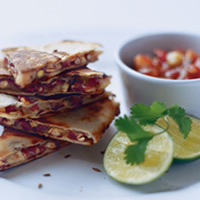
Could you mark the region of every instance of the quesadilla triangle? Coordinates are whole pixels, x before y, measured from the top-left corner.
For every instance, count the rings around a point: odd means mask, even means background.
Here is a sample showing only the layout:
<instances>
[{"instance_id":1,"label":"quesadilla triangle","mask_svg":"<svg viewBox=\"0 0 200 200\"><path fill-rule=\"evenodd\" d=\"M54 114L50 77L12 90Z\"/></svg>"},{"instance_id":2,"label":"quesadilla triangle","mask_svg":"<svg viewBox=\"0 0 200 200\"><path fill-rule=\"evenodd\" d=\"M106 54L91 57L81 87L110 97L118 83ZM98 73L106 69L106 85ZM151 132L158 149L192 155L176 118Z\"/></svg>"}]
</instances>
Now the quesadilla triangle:
<instances>
[{"instance_id":1,"label":"quesadilla triangle","mask_svg":"<svg viewBox=\"0 0 200 200\"><path fill-rule=\"evenodd\" d=\"M57 114L56 115L38 119L12 119L0 118L0 124L18 129L24 130L24 131L36 133L44 136L56 139L71 142L69 143L74 143L86 145L91 145L98 142L98 141L102 136L111 123L115 116L119 114L119 104L112 99L103 99L98 101L68 112Z\"/></svg>"},{"instance_id":2,"label":"quesadilla triangle","mask_svg":"<svg viewBox=\"0 0 200 200\"><path fill-rule=\"evenodd\" d=\"M6 128L3 132L0 137L0 171L3 171L16 166L29 162L38 158L43 157L58 150L63 147L68 145L70 143L51 139L49 138L42 137L37 135L29 134L24 132Z\"/></svg>"},{"instance_id":3,"label":"quesadilla triangle","mask_svg":"<svg viewBox=\"0 0 200 200\"><path fill-rule=\"evenodd\" d=\"M103 98L107 98L109 96L113 94L109 92L105 92L101 94L89 95L91 94L85 95L78 94L64 95L59 95L48 97L25 96L14 96L0 93L0 117L5 117L10 119L15 118L15 119L24 118L39 118L43 116L49 115L55 112L59 112L73 109L89 103L91 103L98 100Z\"/></svg>"},{"instance_id":4,"label":"quesadilla triangle","mask_svg":"<svg viewBox=\"0 0 200 200\"><path fill-rule=\"evenodd\" d=\"M59 74L64 71L72 69L76 69L80 67L84 66L91 62L97 61L99 54L103 53L101 52L101 44L84 42L74 41L60 41L62 42L57 42L49 44L43 46L39 46L11 48L3 49L2 51L5 57L4 61L4 65L8 68L10 72L13 76L16 84L23 88L30 84L35 80L53 77Z\"/></svg>"},{"instance_id":5,"label":"quesadilla triangle","mask_svg":"<svg viewBox=\"0 0 200 200\"><path fill-rule=\"evenodd\" d=\"M73 93L88 94L93 94L102 93L104 90L110 83L111 76L107 76L106 74L92 70L86 67L81 68L64 72L59 76L56 76L45 80L35 81L30 85L24 88L20 88L17 84L16 86L13 76L9 72L3 65L0 59L0 92L13 95L25 95L32 96L36 95L43 96L50 96L60 94L69 94Z\"/></svg>"}]
</instances>

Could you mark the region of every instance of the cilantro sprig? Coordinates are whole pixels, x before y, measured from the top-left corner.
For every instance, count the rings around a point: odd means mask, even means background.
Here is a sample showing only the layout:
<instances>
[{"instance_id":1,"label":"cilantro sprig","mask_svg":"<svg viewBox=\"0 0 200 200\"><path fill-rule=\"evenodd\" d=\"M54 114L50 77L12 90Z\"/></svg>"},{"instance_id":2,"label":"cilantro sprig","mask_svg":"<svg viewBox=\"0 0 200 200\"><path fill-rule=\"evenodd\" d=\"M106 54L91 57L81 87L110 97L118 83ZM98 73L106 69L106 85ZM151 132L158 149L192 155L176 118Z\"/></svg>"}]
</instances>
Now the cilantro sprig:
<instances>
[{"instance_id":1,"label":"cilantro sprig","mask_svg":"<svg viewBox=\"0 0 200 200\"><path fill-rule=\"evenodd\" d=\"M184 109L177 105L174 105L168 108L166 106L164 103L158 101L154 101L151 106L147 106L143 104L136 104L131 107L131 113L129 117L126 115L115 120L115 125L119 131L126 133L129 138L134 144L128 146L124 152L125 156L124 158L127 164L131 164L131 165L143 163L145 159L145 153L148 142L157 134L145 130L143 126L150 125L154 125L158 119L163 118L167 124L166 117L167 115L171 117L177 124L179 128L179 130L183 135L185 139L187 137L191 129L192 120L187 116ZM167 131L169 126L164 130Z\"/></svg>"}]
</instances>

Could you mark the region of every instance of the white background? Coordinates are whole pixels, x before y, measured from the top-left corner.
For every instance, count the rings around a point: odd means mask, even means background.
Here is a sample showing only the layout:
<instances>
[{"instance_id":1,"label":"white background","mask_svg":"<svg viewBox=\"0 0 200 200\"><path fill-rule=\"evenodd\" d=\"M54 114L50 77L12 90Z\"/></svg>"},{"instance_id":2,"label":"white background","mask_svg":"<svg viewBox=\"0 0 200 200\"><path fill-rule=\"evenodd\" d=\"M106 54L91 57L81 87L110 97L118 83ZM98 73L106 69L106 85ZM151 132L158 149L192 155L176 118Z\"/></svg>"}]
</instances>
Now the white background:
<instances>
[{"instance_id":1,"label":"white background","mask_svg":"<svg viewBox=\"0 0 200 200\"><path fill-rule=\"evenodd\" d=\"M200 28L199 22L200 16L199 7L200 9L200 2L197 0L31 0L27 1L23 0L1 0L0 25L1 25L0 36L1 44L5 44L5 39L15 36L20 33L30 33L38 37L44 32L50 35L63 32L74 31L81 33L81 31L86 30L104 32L111 30L121 31L122 33L132 30L136 32L141 29L145 28L150 31L155 30L160 30L162 31L169 30L199 32Z\"/></svg>"},{"instance_id":2,"label":"white background","mask_svg":"<svg viewBox=\"0 0 200 200\"><path fill-rule=\"evenodd\" d=\"M120 100L122 113L126 112L126 108L120 86L119 76L114 61L113 54L117 46L120 42L136 35L153 32L183 32L200 33L200 1L196 0L87 0L4 0L0 0L0 48L16 45L26 45L38 43L43 43L57 40L68 39L88 40L102 43L105 49L104 55L102 55L100 61L94 66L99 67L105 72L113 75L113 84L111 86L112 91L117 94L118 99ZM66 149L65 154L69 151L74 152L74 159L72 158L68 165L56 154L1 174L0 184L1 198L8 199L54 199L82 199L83 196L85 199L94 198L90 194L100 198L127 199L136 197L138 199L187 199L190 197L198 199L199 193L199 181L200 179L198 171L199 162L182 167L174 166L171 172L164 176L161 182L156 182L149 186L139 187L127 187L114 182L107 177L105 173L97 174L87 171L88 167L94 166L102 169L102 159L94 157L105 144L102 143L109 138L104 138L98 145L93 148L94 154L86 147L81 147ZM52 179L41 178L41 174L51 171L53 174ZM37 186L38 182L43 182L45 186L42 191L38 191ZM79 155L87 157L86 161L77 159ZM112 135L115 130L112 126L108 133ZM66 174L59 174L59 171L67 170ZM78 187L70 185L71 180ZM71 186L71 192L67 191ZM70 198L66 192L70 192ZM87 183L82 181L87 179ZM163 192L158 192L160 188Z\"/></svg>"}]
</instances>

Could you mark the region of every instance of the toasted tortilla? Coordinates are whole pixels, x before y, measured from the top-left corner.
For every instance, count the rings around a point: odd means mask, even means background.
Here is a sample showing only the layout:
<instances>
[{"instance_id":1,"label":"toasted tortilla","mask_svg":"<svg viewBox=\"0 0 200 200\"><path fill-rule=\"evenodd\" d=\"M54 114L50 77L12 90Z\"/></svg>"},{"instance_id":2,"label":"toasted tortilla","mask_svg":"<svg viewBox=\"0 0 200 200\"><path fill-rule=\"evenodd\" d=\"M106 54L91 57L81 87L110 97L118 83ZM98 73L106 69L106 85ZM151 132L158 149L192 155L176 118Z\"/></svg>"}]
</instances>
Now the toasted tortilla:
<instances>
[{"instance_id":1,"label":"toasted tortilla","mask_svg":"<svg viewBox=\"0 0 200 200\"><path fill-rule=\"evenodd\" d=\"M56 76L45 80L35 81L30 85L24 88L20 88L17 84L16 86L13 76L9 72L3 65L0 59L0 92L13 95L24 95L33 96L37 95L42 96L50 96L60 94L71 94L75 93L86 94L93 94L102 93L106 87L110 84L110 77L103 73L92 70L86 67L81 68L65 72L63 72L60 76Z\"/></svg>"},{"instance_id":2,"label":"toasted tortilla","mask_svg":"<svg viewBox=\"0 0 200 200\"><path fill-rule=\"evenodd\" d=\"M63 147L69 144L69 143L51 139L49 138L42 137L37 135L30 134L12 129L6 128L3 132L0 137L0 171L3 171L16 166L26 163L54 152Z\"/></svg>"},{"instance_id":3,"label":"toasted tortilla","mask_svg":"<svg viewBox=\"0 0 200 200\"><path fill-rule=\"evenodd\" d=\"M88 63L96 61L98 57L102 52L100 49L101 45L94 43L83 42L75 41L63 41L61 42L57 42L41 46L23 47L11 48L3 49L2 51L5 57L4 61L4 65L6 65L10 72L13 76L16 84L22 88L27 86L35 80L53 77L67 70L72 69L76 69L83 66L87 65Z\"/></svg>"},{"instance_id":4,"label":"toasted tortilla","mask_svg":"<svg viewBox=\"0 0 200 200\"><path fill-rule=\"evenodd\" d=\"M0 120L0 124L29 132L36 133L40 135L60 140L67 141L71 143L74 143L86 145L91 145L97 143L111 123L115 116L119 114L119 104L112 99L106 98L76 109L68 112L60 113L47 117L36 119L9 119L1 117Z\"/></svg>"},{"instance_id":5,"label":"toasted tortilla","mask_svg":"<svg viewBox=\"0 0 200 200\"><path fill-rule=\"evenodd\" d=\"M72 95L58 95L49 97L23 96L14 96L1 93L0 94L0 117L5 117L10 119L15 118L13 119L26 118L40 118L43 116L49 115L55 112L59 112L73 109L87 104L98 100L103 98L107 98L109 96L113 94L109 92L103 92L102 94L92 95L70 94Z\"/></svg>"}]
</instances>

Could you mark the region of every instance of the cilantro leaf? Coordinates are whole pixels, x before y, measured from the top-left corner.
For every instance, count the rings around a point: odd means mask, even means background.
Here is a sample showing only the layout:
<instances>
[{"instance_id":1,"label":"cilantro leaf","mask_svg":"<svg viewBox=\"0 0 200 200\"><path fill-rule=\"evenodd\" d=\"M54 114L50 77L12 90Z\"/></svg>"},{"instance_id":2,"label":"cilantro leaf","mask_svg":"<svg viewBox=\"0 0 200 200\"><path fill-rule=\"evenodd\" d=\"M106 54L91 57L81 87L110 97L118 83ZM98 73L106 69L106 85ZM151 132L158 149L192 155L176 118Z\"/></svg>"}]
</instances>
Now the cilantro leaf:
<instances>
[{"instance_id":1,"label":"cilantro leaf","mask_svg":"<svg viewBox=\"0 0 200 200\"><path fill-rule=\"evenodd\" d=\"M131 165L143 163L145 159L145 154L147 146L148 143L151 138L147 138L145 139L139 140L136 144L128 146L125 151L124 153L125 155L124 159L125 159L127 164L131 164Z\"/></svg>"},{"instance_id":2,"label":"cilantro leaf","mask_svg":"<svg viewBox=\"0 0 200 200\"><path fill-rule=\"evenodd\" d=\"M131 165L143 163L145 159L145 153L148 143L156 134L145 130L143 126L148 124L152 125L157 123L155 122L160 118L167 119L163 118L168 115L176 122L179 127L180 132L183 133L185 139L187 137L191 129L192 120L185 115L185 110L177 105L172 106L168 109L164 104L158 101L156 101L149 107L143 104L136 104L131 107L131 116L129 117L125 115L123 118L121 117L115 120L115 125L119 131L125 132L131 141L136 143L127 147L124 153L125 155L124 159L125 159L127 164L131 164ZM162 135L162 132L158 133Z\"/></svg>"},{"instance_id":3,"label":"cilantro leaf","mask_svg":"<svg viewBox=\"0 0 200 200\"><path fill-rule=\"evenodd\" d=\"M162 103L158 101L154 101L150 107L147 106L143 104L135 104L135 105L131 107L131 114L134 118L138 120L140 124L145 125L150 124L154 124L160 117L164 117L167 113L168 111L165 105L165 104Z\"/></svg>"},{"instance_id":4,"label":"cilantro leaf","mask_svg":"<svg viewBox=\"0 0 200 200\"><path fill-rule=\"evenodd\" d=\"M161 115L162 116L166 115L167 113L167 108L165 104L159 101L154 101L150 107L153 112Z\"/></svg>"},{"instance_id":5,"label":"cilantro leaf","mask_svg":"<svg viewBox=\"0 0 200 200\"><path fill-rule=\"evenodd\" d=\"M185 111L185 110L177 105L176 105L169 107L169 116L177 123L179 127L179 130L184 136L185 139L188 135L191 129L192 120L188 117L186 116Z\"/></svg>"},{"instance_id":6,"label":"cilantro leaf","mask_svg":"<svg viewBox=\"0 0 200 200\"><path fill-rule=\"evenodd\" d=\"M115 125L119 131L126 133L131 141L135 141L144 138L150 138L155 135L154 134L150 132L144 130L137 122L134 118L135 117L127 117L125 114L124 118L121 117L115 121Z\"/></svg>"}]
</instances>

